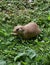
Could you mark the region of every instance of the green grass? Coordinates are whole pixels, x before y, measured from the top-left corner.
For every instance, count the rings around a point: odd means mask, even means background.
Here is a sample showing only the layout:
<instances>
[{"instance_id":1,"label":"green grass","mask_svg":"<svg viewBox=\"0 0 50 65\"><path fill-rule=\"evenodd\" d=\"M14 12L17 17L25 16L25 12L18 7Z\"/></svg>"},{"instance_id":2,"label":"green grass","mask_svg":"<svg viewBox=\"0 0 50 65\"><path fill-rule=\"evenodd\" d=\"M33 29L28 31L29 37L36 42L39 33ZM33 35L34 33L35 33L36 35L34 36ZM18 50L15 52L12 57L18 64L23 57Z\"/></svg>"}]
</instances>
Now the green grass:
<instances>
[{"instance_id":1,"label":"green grass","mask_svg":"<svg viewBox=\"0 0 50 65\"><path fill-rule=\"evenodd\" d=\"M0 65L7 65L5 64L10 65L50 65L50 1L48 0L44 1L46 0L38 0L34 1L34 0L33 1L32 3L29 3L24 0L1 0L0 3ZM19 24L24 25L30 22L31 21L35 21L39 26L42 32L41 33L35 40L31 39L33 40L22 40L19 38L15 36L12 36L11 33L14 27L15 26Z\"/></svg>"}]
</instances>

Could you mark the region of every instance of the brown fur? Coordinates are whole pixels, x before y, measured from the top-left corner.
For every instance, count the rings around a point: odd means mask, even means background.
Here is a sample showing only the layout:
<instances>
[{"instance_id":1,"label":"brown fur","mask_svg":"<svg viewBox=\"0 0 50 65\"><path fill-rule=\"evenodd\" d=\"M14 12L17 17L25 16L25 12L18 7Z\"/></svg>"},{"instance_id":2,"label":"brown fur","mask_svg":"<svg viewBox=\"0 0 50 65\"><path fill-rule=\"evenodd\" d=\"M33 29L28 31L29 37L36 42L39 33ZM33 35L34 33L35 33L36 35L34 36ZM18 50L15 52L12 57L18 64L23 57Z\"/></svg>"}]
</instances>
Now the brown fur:
<instances>
[{"instance_id":1,"label":"brown fur","mask_svg":"<svg viewBox=\"0 0 50 65\"><path fill-rule=\"evenodd\" d=\"M24 38L25 39L29 39L38 35L39 33L40 35L41 30L40 30L38 25L36 23L32 22L29 23L25 25L24 26L20 25L14 27L13 32L14 35L18 35Z\"/></svg>"}]
</instances>

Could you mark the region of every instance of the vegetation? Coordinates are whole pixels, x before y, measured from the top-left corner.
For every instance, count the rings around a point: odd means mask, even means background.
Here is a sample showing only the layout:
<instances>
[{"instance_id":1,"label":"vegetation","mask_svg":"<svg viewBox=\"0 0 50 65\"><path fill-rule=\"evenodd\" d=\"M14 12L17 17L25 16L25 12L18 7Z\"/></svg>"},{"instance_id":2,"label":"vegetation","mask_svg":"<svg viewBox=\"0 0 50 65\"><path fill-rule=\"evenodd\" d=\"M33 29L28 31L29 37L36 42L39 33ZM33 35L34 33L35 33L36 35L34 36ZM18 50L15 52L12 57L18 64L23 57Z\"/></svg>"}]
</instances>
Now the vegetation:
<instances>
[{"instance_id":1,"label":"vegetation","mask_svg":"<svg viewBox=\"0 0 50 65\"><path fill-rule=\"evenodd\" d=\"M50 65L50 0L32 0L32 2L30 2L26 0L0 0L0 65ZM24 25L25 24L29 23L30 21L34 21L38 24L41 29L42 32L41 33L37 38L33 40L34 39L28 40L23 40L15 36L12 36L11 33L13 29L13 27L17 25L18 24Z\"/></svg>"}]
</instances>

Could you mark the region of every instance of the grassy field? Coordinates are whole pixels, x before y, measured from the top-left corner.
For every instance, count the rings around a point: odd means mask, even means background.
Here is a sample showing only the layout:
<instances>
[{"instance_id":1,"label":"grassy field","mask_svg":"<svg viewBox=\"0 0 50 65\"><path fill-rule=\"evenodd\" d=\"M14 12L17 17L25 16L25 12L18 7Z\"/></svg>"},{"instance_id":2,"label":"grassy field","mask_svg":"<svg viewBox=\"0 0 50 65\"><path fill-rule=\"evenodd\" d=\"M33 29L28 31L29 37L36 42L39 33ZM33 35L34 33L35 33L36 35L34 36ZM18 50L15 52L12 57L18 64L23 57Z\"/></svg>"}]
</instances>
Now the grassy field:
<instances>
[{"instance_id":1,"label":"grassy field","mask_svg":"<svg viewBox=\"0 0 50 65\"><path fill-rule=\"evenodd\" d=\"M50 65L50 0L32 0L32 2L26 1L28 0L0 0L0 65ZM15 26L19 24L24 25L30 22L31 21L35 22L34 21L39 25L39 26L42 32L41 33L35 40L31 39L32 40L22 40L19 38L15 36L12 36L11 33L14 27Z\"/></svg>"}]
</instances>

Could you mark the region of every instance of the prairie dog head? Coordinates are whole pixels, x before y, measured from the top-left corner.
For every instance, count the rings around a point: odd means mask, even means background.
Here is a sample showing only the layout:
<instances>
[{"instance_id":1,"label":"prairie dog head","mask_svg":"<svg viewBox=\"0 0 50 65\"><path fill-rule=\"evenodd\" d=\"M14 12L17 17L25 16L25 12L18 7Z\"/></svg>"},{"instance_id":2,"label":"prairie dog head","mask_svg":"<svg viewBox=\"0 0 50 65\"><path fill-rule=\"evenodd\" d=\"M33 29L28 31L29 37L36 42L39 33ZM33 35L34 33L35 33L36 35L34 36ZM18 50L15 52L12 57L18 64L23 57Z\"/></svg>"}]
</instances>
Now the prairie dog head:
<instances>
[{"instance_id":1,"label":"prairie dog head","mask_svg":"<svg viewBox=\"0 0 50 65\"><path fill-rule=\"evenodd\" d=\"M24 28L23 30L23 26L19 25L18 25L14 27L13 32L14 35L18 35L19 33L19 35L23 34Z\"/></svg>"}]
</instances>

